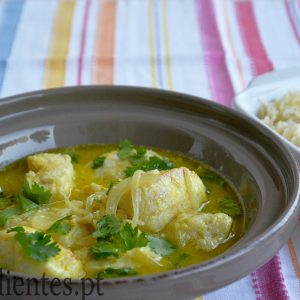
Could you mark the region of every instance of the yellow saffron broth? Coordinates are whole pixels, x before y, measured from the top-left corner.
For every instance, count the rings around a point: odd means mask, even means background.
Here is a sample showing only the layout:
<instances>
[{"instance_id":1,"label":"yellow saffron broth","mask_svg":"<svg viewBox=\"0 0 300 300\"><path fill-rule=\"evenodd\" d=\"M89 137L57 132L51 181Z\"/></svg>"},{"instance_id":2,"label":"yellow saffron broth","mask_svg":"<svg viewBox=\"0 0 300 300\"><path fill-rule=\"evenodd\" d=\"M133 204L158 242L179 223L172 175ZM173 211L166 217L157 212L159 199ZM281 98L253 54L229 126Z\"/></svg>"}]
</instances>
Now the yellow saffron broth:
<instances>
[{"instance_id":1,"label":"yellow saffron broth","mask_svg":"<svg viewBox=\"0 0 300 300\"><path fill-rule=\"evenodd\" d=\"M158 268L149 267L147 263L139 270L138 274L146 274L159 272L182 267L202 262L212 258L220 254L229 248L241 238L244 232L244 212L241 216L233 217L233 221L231 231L230 238L225 242L212 251L207 251L197 250L193 247L188 245L168 256L163 257ZM76 153L79 162L73 163L75 173L74 184L70 198L70 200L82 201L86 200L84 195L83 188L93 182L107 187L111 184L111 180L101 179L95 175L95 170L92 169L90 162L105 153L118 149L118 145L105 145L98 144L94 145L82 145L69 148L57 149L46 151L54 153ZM91 235L96 228L79 222L78 226L83 226L86 233L86 236L74 246L70 248L74 253L83 263L85 267L86 276L97 276L98 270L103 265L103 259L96 260L88 254L89 247L93 246L95 242ZM16 194L21 192L25 174L28 170L26 157L13 163L0 171L0 187L8 194ZM219 200L225 197L229 197L234 199L239 202L237 195L229 183L225 181L223 185L220 185L214 181L202 179L208 191L207 200L201 208L201 212L220 213ZM196 160L178 153L160 149L150 148L160 155L169 159L175 167L179 167L183 166L194 171L201 177L207 170L211 170L208 166ZM52 203L50 209L59 209L64 207L64 203ZM114 258L106 258L105 263L110 261L114 262ZM165 237L163 230L159 235ZM56 242L56 235L51 236ZM0 202L0 210L4 208ZM27 223L21 222L20 227ZM8 225L12 224L17 225L8 221ZM47 209L47 204L43 206ZM28 218L33 217L29 214Z\"/></svg>"}]
</instances>

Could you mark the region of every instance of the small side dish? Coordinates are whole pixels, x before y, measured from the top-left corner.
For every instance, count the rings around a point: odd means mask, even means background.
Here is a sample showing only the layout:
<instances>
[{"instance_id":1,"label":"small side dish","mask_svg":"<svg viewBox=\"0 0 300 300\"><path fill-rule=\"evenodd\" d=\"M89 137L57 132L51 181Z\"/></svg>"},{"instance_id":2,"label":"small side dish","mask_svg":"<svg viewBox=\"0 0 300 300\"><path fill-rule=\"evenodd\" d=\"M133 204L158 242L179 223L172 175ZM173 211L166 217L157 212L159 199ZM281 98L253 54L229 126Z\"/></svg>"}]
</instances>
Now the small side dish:
<instances>
[{"instance_id":1,"label":"small side dish","mask_svg":"<svg viewBox=\"0 0 300 300\"><path fill-rule=\"evenodd\" d=\"M290 93L282 97L271 102L263 102L262 100L262 105L257 115L264 123L270 127L275 130L281 135L287 139L292 143L298 147L300 147L300 93Z\"/></svg>"},{"instance_id":2,"label":"small side dish","mask_svg":"<svg viewBox=\"0 0 300 300\"><path fill-rule=\"evenodd\" d=\"M40 275L44 273L51 277L63 277L80 278L85 276L106 278L156 273L201 262L219 255L235 243L243 235L244 213L238 197L228 182L207 166L191 158L165 150L135 146L128 140L122 140L119 145L84 145L66 149L58 149L44 153L37 153L15 162L0 171L0 184L1 188L0 211L0 267L28 274Z\"/></svg>"}]
</instances>

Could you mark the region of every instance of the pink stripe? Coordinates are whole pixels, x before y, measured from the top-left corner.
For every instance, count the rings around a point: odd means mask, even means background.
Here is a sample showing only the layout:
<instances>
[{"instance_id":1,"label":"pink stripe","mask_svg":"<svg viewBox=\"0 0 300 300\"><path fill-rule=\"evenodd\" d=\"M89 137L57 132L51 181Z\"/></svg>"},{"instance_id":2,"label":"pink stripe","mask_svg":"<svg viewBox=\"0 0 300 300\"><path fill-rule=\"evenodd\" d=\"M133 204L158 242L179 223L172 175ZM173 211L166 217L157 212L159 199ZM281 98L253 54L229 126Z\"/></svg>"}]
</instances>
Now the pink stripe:
<instances>
[{"instance_id":1,"label":"pink stripe","mask_svg":"<svg viewBox=\"0 0 300 300\"><path fill-rule=\"evenodd\" d=\"M269 71L273 70L273 66L271 62L268 57L261 39L255 18L253 7L251 1L237 1L235 4L238 21L244 45L247 53L251 60L254 75L259 75Z\"/></svg>"},{"instance_id":2,"label":"pink stripe","mask_svg":"<svg viewBox=\"0 0 300 300\"><path fill-rule=\"evenodd\" d=\"M255 291L256 297L257 300L267 300L272 299L281 300L285 300L289 299L288 292L284 282L284 279L282 274L281 263L279 255L274 256L269 262L251 274L252 278L253 287Z\"/></svg>"},{"instance_id":3,"label":"pink stripe","mask_svg":"<svg viewBox=\"0 0 300 300\"><path fill-rule=\"evenodd\" d=\"M291 10L290 4L288 0L286 0L285 3L286 10L289 20L290 23L294 34L299 44L300 44L300 37L298 31L296 27L296 25L292 15Z\"/></svg>"},{"instance_id":4,"label":"pink stripe","mask_svg":"<svg viewBox=\"0 0 300 300\"><path fill-rule=\"evenodd\" d=\"M240 30L247 53L251 60L253 69L253 76L258 75L273 70L273 66L267 55L258 30L251 1L237 1L235 4ZM251 274L252 277L253 287L255 291L257 300L270 300L268 299L284 300L289 299L288 292L284 282L284 278L282 274L280 257L277 255L266 264Z\"/></svg>"},{"instance_id":5,"label":"pink stripe","mask_svg":"<svg viewBox=\"0 0 300 300\"><path fill-rule=\"evenodd\" d=\"M83 59L85 51L85 47L86 37L88 22L91 0L86 0L85 4L83 20L83 24L82 28L80 46L80 51L78 61L78 66L77 81L77 85L80 85L82 82L82 77L83 63Z\"/></svg>"},{"instance_id":6,"label":"pink stripe","mask_svg":"<svg viewBox=\"0 0 300 300\"><path fill-rule=\"evenodd\" d=\"M209 82L213 97L217 101L225 105L230 106L234 95L234 91L228 71L225 59L225 55L220 36L218 30L215 15L213 4L213 1L201 0L196 0L197 6L199 28L203 42L203 46L205 54L205 62L207 70Z\"/></svg>"}]
</instances>

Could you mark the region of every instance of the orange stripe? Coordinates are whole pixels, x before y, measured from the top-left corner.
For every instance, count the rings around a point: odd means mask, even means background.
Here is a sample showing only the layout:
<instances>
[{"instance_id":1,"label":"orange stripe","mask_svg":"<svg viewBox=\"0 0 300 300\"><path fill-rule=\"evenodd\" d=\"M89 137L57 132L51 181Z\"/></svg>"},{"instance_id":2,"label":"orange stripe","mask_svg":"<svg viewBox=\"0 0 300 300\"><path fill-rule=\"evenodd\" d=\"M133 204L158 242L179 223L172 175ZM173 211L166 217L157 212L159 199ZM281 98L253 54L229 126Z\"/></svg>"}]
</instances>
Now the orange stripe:
<instances>
[{"instance_id":1,"label":"orange stripe","mask_svg":"<svg viewBox=\"0 0 300 300\"><path fill-rule=\"evenodd\" d=\"M93 82L100 84L113 84L114 70L114 48L115 44L114 40L115 34L116 4L116 0L111 0L109 1L101 1L99 9L100 9L97 25L98 29L96 35L95 51L96 63L95 68L93 74Z\"/></svg>"},{"instance_id":2,"label":"orange stripe","mask_svg":"<svg viewBox=\"0 0 300 300\"><path fill-rule=\"evenodd\" d=\"M246 88L247 84L245 78L243 74L242 69L241 63L238 57L238 55L234 45L233 38L230 28L230 23L228 13L228 3L229 2L225 1L223 3L223 9L225 18L226 28L227 33L230 47L232 52L235 59L236 65L240 79L241 79L242 87L245 88Z\"/></svg>"},{"instance_id":3,"label":"orange stripe","mask_svg":"<svg viewBox=\"0 0 300 300\"><path fill-rule=\"evenodd\" d=\"M65 78L67 59L70 39L71 33L72 23L74 10L76 3L75 1L61 0L58 5L56 12L50 45L49 53L46 62L44 78L44 87L48 88L60 86L63 86L65 82Z\"/></svg>"},{"instance_id":4,"label":"orange stripe","mask_svg":"<svg viewBox=\"0 0 300 300\"><path fill-rule=\"evenodd\" d=\"M292 264L294 268L294 270L299 280L300 278L300 265L297 256L296 252L292 239L289 239L288 242L288 248L290 253Z\"/></svg>"}]
</instances>

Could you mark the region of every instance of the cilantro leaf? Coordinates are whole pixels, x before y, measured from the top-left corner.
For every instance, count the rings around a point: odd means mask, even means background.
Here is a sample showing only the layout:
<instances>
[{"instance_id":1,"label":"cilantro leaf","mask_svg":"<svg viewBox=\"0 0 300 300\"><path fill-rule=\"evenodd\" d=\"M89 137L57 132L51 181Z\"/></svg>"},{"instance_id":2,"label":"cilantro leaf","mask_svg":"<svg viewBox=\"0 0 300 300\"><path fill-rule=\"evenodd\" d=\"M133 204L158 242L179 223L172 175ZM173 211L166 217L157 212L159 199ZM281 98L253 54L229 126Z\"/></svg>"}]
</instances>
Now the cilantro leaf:
<instances>
[{"instance_id":1,"label":"cilantro leaf","mask_svg":"<svg viewBox=\"0 0 300 300\"><path fill-rule=\"evenodd\" d=\"M14 227L6 232L16 232L15 238L22 248L26 256L30 257L35 260L40 261L47 261L48 258L56 256L61 250L55 242L51 242L51 235L41 232L37 231L33 233L26 233L23 227Z\"/></svg>"},{"instance_id":2,"label":"cilantro leaf","mask_svg":"<svg viewBox=\"0 0 300 300\"><path fill-rule=\"evenodd\" d=\"M225 197L219 201L219 205L221 209L222 212L232 217L236 217L241 215L242 213L242 209L240 203L232 198L228 197Z\"/></svg>"},{"instance_id":3,"label":"cilantro leaf","mask_svg":"<svg viewBox=\"0 0 300 300\"><path fill-rule=\"evenodd\" d=\"M151 235L147 235L146 238L148 239L149 243L149 247L156 253L162 256L167 256L172 254L175 251L176 247L166 240L160 237Z\"/></svg>"},{"instance_id":4,"label":"cilantro leaf","mask_svg":"<svg viewBox=\"0 0 300 300\"><path fill-rule=\"evenodd\" d=\"M112 180L110 183L110 184L107 191L106 190L106 195L108 195L115 184L119 183L119 180Z\"/></svg>"},{"instance_id":5,"label":"cilantro leaf","mask_svg":"<svg viewBox=\"0 0 300 300\"><path fill-rule=\"evenodd\" d=\"M16 195L16 198L19 203L19 204L24 212L27 212L31 210L36 209L39 207L36 203L26 198L21 194L17 194L19 195Z\"/></svg>"},{"instance_id":6,"label":"cilantro leaf","mask_svg":"<svg viewBox=\"0 0 300 300\"><path fill-rule=\"evenodd\" d=\"M217 184L222 187L225 183L225 181L221 176L214 172L210 170L206 170L203 175L200 176L200 178L206 180L211 181Z\"/></svg>"},{"instance_id":7,"label":"cilantro leaf","mask_svg":"<svg viewBox=\"0 0 300 300\"><path fill-rule=\"evenodd\" d=\"M13 208L7 208L0 211L0 227L6 226L5 225L8 220L9 219L15 215L19 214L20 212L21 211L17 208L11 207Z\"/></svg>"},{"instance_id":8,"label":"cilantro leaf","mask_svg":"<svg viewBox=\"0 0 300 300\"><path fill-rule=\"evenodd\" d=\"M96 227L96 231L91 235L97 239L97 243L95 247L90 248L90 254L94 256L97 260L105 257L112 256L118 257L119 254L134 248L147 246L148 241L144 233L139 231L137 227L133 227L130 223L122 221L112 215L107 215L98 220Z\"/></svg>"},{"instance_id":9,"label":"cilantro leaf","mask_svg":"<svg viewBox=\"0 0 300 300\"><path fill-rule=\"evenodd\" d=\"M66 221L69 221L71 217L71 215L69 215L67 216L62 218L53 223L50 227L46 232L47 233L58 233L64 235L65 235L70 232L71 228L69 223L66 223Z\"/></svg>"},{"instance_id":10,"label":"cilantro leaf","mask_svg":"<svg viewBox=\"0 0 300 300\"><path fill-rule=\"evenodd\" d=\"M139 161L139 163L132 166L127 167L124 172L125 172L125 176L128 177L133 176L134 172L138 170L148 171L157 169L158 170L165 170L170 169L174 167L172 162L171 162L166 158L162 158L162 159L156 156L152 156L148 158L150 159L145 159L141 161Z\"/></svg>"},{"instance_id":11,"label":"cilantro leaf","mask_svg":"<svg viewBox=\"0 0 300 300\"><path fill-rule=\"evenodd\" d=\"M100 157L96 157L93 161L91 167L93 168L91 169L96 169L103 166L104 162L106 158L107 157L102 156L98 156Z\"/></svg>"},{"instance_id":12,"label":"cilantro leaf","mask_svg":"<svg viewBox=\"0 0 300 300\"><path fill-rule=\"evenodd\" d=\"M91 235L94 237L98 239L99 240L107 240L111 239L114 235L119 233L121 228L122 222L117 218L113 215L105 215L97 222L96 227L96 231Z\"/></svg>"},{"instance_id":13,"label":"cilantro leaf","mask_svg":"<svg viewBox=\"0 0 300 300\"><path fill-rule=\"evenodd\" d=\"M98 274L99 278L110 278L128 276L133 276L138 274L134 269L130 268L107 268L102 272L101 272Z\"/></svg>"},{"instance_id":14,"label":"cilantro leaf","mask_svg":"<svg viewBox=\"0 0 300 300\"><path fill-rule=\"evenodd\" d=\"M18 227L14 227L7 230L7 233L16 232L23 232L21 233L25 232L24 228L20 226L16 226Z\"/></svg>"},{"instance_id":15,"label":"cilantro leaf","mask_svg":"<svg viewBox=\"0 0 300 300\"><path fill-rule=\"evenodd\" d=\"M78 163L79 161L79 154L75 153L77 152L70 151L66 151L62 153L68 155L69 155L71 159L71 162L74 163Z\"/></svg>"},{"instance_id":16,"label":"cilantro leaf","mask_svg":"<svg viewBox=\"0 0 300 300\"><path fill-rule=\"evenodd\" d=\"M134 248L143 247L147 245L148 241L146 238L145 233L141 232L139 232L138 227L134 227L130 224L129 223L125 223L125 224L120 232L120 236L122 239L124 243L126 251Z\"/></svg>"},{"instance_id":17,"label":"cilantro leaf","mask_svg":"<svg viewBox=\"0 0 300 300\"><path fill-rule=\"evenodd\" d=\"M141 163L146 159L145 156L146 152L146 148L142 147L138 147L136 150L136 154L131 156L130 159L131 163L134 165L140 164Z\"/></svg>"},{"instance_id":18,"label":"cilantro leaf","mask_svg":"<svg viewBox=\"0 0 300 300\"><path fill-rule=\"evenodd\" d=\"M132 150L133 148L132 142L128 139L124 139L126 140L121 140L118 146L118 148L119 148L117 153L118 157L122 160L125 160L129 158Z\"/></svg>"},{"instance_id":19,"label":"cilantro leaf","mask_svg":"<svg viewBox=\"0 0 300 300\"><path fill-rule=\"evenodd\" d=\"M47 190L42 186L34 182L30 185L28 181L26 179L23 185L23 193L24 197L32 201L37 204L44 204L48 203L50 198L51 198L51 192L48 190Z\"/></svg>"},{"instance_id":20,"label":"cilantro leaf","mask_svg":"<svg viewBox=\"0 0 300 300\"><path fill-rule=\"evenodd\" d=\"M111 256L118 257L120 252L121 252L121 249L113 243L111 242L100 241L102 242L98 243L97 244L97 245L89 249L89 253L95 257L95 259L99 259L104 258Z\"/></svg>"}]
</instances>

